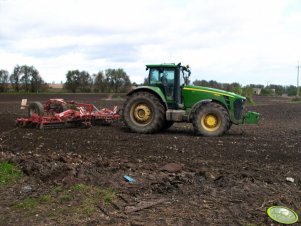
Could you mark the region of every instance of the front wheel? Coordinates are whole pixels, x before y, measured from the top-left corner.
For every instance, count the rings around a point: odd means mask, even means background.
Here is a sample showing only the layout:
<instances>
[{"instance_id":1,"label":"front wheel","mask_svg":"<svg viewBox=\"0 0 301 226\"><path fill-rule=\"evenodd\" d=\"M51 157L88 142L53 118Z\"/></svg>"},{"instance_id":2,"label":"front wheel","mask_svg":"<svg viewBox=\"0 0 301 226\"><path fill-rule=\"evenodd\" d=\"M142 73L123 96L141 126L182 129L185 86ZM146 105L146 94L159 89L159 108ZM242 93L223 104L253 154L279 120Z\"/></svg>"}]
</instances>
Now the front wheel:
<instances>
[{"instance_id":1,"label":"front wheel","mask_svg":"<svg viewBox=\"0 0 301 226\"><path fill-rule=\"evenodd\" d=\"M150 93L146 92L137 92L128 97L128 98L124 104L123 111L125 124L131 131L139 133L154 133L160 131L163 127L165 120L165 109L163 105L157 97Z\"/></svg>"},{"instance_id":2,"label":"front wheel","mask_svg":"<svg viewBox=\"0 0 301 226\"><path fill-rule=\"evenodd\" d=\"M219 104L211 102L211 103L206 104L199 107L196 111L193 118L193 124L194 130L197 135L210 136L220 136L224 134L228 129L230 126L230 122L229 115L227 111L224 107Z\"/></svg>"}]
</instances>

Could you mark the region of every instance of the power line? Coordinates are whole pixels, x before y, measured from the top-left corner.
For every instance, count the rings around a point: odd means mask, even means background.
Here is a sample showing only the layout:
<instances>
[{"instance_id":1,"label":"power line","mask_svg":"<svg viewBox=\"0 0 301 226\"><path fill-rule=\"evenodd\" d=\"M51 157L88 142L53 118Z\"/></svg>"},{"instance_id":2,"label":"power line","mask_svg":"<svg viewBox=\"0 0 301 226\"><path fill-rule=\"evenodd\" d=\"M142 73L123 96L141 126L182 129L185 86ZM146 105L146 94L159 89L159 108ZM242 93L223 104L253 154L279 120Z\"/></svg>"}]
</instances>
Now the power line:
<instances>
[{"instance_id":1,"label":"power line","mask_svg":"<svg viewBox=\"0 0 301 226\"><path fill-rule=\"evenodd\" d=\"M297 92L296 96L299 97L300 96L299 91L299 70L301 66L300 67L299 62L298 60L297 71Z\"/></svg>"}]
</instances>

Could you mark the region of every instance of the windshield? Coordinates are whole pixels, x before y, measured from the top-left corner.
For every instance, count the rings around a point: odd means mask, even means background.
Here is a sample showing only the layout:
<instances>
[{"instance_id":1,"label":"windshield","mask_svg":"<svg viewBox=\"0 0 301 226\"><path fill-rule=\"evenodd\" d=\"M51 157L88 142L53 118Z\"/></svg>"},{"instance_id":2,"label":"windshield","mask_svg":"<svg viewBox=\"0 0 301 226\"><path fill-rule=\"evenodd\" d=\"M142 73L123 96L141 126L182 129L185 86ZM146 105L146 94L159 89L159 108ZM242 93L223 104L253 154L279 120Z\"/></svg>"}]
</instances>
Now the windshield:
<instances>
[{"instance_id":1,"label":"windshield","mask_svg":"<svg viewBox=\"0 0 301 226\"><path fill-rule=\"evenodd\" d=\"M149 79L150 85L156 85L159 83L165 85L169 84L173 85L174 81L174 77L175 71L174 69L168 69L170 68L164 69L160 69L160 70L153 68L151 69L150 70L150 81Z\"/></svg>"}]
</instances>

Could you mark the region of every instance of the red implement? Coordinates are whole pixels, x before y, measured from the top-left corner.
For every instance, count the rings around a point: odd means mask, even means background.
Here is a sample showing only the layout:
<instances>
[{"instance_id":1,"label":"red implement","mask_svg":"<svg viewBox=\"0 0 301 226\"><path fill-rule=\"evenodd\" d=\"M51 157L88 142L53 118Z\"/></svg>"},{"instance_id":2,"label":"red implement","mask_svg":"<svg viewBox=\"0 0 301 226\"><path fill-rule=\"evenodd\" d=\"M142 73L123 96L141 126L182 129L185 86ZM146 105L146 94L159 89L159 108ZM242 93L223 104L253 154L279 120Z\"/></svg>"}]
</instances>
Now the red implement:
<instances>
[{"instance_id":1,"label":"red implement","mask_svg":"<svg viewBox=\"0 0 301 226\"><path fill-rule=\"evenodd\" d=\"M118 109L116 105L113 109L104 108L99 110L92 104L79 103L74 101L65 101L62 99L50 99L42 105L40 102L34 102L26 106L28 109L28 118L20 118L16 119L16 125L20 127L34 127L42 129L45 128L49 128L76 127L89 127L94 124L109 125L112 123L121 119L121 115L118 113Z\"/></svg>"}]
</instances>

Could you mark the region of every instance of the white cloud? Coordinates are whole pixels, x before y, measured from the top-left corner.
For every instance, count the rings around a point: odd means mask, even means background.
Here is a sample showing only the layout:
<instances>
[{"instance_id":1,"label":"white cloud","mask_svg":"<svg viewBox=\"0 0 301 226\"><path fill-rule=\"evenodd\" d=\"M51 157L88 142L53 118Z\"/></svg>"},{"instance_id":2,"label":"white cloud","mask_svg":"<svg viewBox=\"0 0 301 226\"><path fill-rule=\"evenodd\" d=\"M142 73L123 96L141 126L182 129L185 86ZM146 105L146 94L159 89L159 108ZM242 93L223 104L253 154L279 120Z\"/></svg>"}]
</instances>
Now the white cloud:
<instances>
[{"instance_id":1,"label":"white cloud","mask_svg":"<svg viewBox=\"0 0 301 226\"><path fill-rule=\"evenodd\" d=\"M67 70L74 69L86 70L92 73L111 67L116 68L122 67L131 77L131 81L142 82L146 74L144 65L150 63L157 63L170 62L188 64L192 67L193 73L192 80L197 79L215 80L223 82L260 83L296 84L296 70L295 65L300 57L301 49L300 43L301 32L299 28L301 24L301 3L297 0L227 0L223 1L211 0L167 0L163 1L155 0L148 1L134 0L123 1L119 0L66 0L62 1L56 0L49 1L33 0L0 0L0 67L11 71L16 64L32 64L39 70L46 81L64 81Z\"/></svg>"}]
</instances>

